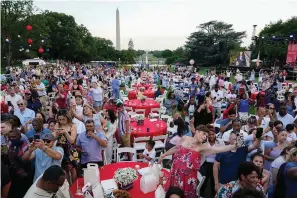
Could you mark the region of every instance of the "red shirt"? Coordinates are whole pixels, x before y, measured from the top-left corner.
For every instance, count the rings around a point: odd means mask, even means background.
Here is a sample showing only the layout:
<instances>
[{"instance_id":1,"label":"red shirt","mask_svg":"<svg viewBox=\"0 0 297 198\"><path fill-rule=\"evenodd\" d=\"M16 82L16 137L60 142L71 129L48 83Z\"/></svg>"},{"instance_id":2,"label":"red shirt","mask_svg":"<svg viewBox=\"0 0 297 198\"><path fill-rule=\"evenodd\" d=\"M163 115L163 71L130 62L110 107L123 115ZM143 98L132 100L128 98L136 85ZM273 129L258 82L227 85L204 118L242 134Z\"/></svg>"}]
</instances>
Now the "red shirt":
<instances>
[{"instance_id":1,"label":"red shirt","mask_svg":"<svg viewBox=\"0 0 297 198\"><path fill-rule=\"evenodd\" d=\"M67 105L66 100L67 102L67 92L66 91L62 93L64 97L65 98L58 98L57 97L56 102L60 108L61 109L66 109Z\"/></svg>"}]
</instances>

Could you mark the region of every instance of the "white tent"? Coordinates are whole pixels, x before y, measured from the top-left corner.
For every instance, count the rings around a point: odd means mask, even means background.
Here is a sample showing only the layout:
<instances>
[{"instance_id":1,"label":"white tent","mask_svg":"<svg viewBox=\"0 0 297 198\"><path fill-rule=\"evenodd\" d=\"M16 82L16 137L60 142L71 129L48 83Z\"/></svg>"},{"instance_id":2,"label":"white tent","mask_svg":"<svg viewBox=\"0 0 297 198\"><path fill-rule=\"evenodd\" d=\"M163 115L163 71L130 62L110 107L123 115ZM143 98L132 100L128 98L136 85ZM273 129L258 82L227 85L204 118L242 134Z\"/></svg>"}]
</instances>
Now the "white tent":
<instances>
[{"instance_id":1,"label":"white tent","mask_svg":"<svg viewBox=\"0 0 297 198\"><path fill-rule=\"evenodd\" d=\"M256 64L257 60L258 59L254 59L250 62L255 62ZM260 63L263 61L259 60Z\"/></svg>"}]
</instances>

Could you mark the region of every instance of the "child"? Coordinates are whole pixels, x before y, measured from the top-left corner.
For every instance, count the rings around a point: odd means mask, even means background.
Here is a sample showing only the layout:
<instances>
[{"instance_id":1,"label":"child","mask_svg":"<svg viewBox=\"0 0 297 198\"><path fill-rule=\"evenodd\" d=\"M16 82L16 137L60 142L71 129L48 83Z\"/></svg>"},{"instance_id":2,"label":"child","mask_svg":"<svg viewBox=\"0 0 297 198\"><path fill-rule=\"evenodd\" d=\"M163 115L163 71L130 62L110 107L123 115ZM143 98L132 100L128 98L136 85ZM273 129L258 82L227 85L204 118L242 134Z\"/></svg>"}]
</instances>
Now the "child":
<instances>
[{"instance_id":1,"label":"child","mask_svg":"<svg viewBox=\"0 0 297 198\"><path fill-rule=\"evenodd\" d=\"M154 148L155 144L156 143L152 140L148 140L146 144L146 148L142 154L140 154L140 158L143 158L143 161L147 163L152 162L154 162L156 156L156 152Z\"/></svg>"}]
</instances>

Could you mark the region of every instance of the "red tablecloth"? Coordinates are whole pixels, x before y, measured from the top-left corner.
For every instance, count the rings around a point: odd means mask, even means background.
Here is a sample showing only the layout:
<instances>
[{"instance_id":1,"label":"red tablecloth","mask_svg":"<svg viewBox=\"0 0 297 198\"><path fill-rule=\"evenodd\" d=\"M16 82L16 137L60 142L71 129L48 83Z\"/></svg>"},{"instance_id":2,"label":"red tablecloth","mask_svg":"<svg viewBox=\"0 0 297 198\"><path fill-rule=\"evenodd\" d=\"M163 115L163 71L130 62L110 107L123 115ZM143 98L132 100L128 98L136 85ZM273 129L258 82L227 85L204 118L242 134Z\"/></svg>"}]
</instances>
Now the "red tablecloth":
<instances>
[{"instance_id":1,"label":"red tablecloth","mask_svg":"<svg viewBox=\"0 0 297 198\"><path fill-rule=\"evenodd\" d=\"M150 84L135 84L137 85L133 85L132 87L139 88L144 87L146 89L152 88L152 85Z\"/></svg>"},{"instance_id":2,"label":"red tablecloth","mask_svg":"<svg viewBox=\"0 0 297 198\"><path fill-rule=\"evenodd\" d=\"M112 179L116 170L120 168L124 168L128 167L135 168L135 164L136 166L137 164L142 168L146 167L149 165L148 164L137 162L119 162L121 163L117 163L106 165L102 168L100 168L100 178L101 182L103 180ZM134 198L154 198L155 196L155 191L145 194L140 190L140 181L141 177L140 174L138 178L133 184L133 188L127 191L129 192L131 197ZM70 188L70 190L75 198L83 198L83 196L76 195L77 189L77 181L79 186L83 186L83 178L78 178L73 184ZM167 171L163 169L164 175L169 178L170 173ZM169 185L169 181L164 185Z\"/></svg>"},{"instance_id":3,"label":"red tablecloth","mask_svg":"<svg viewBox=\"0 0 297 198\"><path fill-rule=\"evenodd\" d=\"M137 99L137 95L138 91L136 90L132 90L134 91L129 91L128 94L128 98L129 100L136 99ZM146 90L143 92L143 95L149 98L154 98L154 91L150 89Z\"/></svg>"},{"instance_id":4,"label":"red tablecloth","mask_svg":"<svg viewBox=\"0 0 297 198\"><path fill-rule=\"evenodd\" d=\"M150 122L150 118L146 118L143 125L137 125L137 122L135 121L131 122L130 125L132 130L131 137L131 144L133 144L134 140L134 138L139 137L145 137L150 136L151 140L153 137L153 136L166 135L167 131L167 123L162 120L158 120L155 122ZM147 132L147 128L149 128L149 132Z\"/></svg>"},{"instance_id":5,"label":"red tablecloth","mask_svg":"<svg viewBox=\"0 0 297 198\"><path fill-rule=\"evenodd\" d=\"M133 110L138 109L144 109L146 110L145 115L148 116L151 111L152 108L160 108L160 104L154 100L152 99L146 99L145 102L142 103L140 99L136 99L132 100L129 100L124 102L124 105L128 107L132 107Z\"/></svg>"}]
</instances>

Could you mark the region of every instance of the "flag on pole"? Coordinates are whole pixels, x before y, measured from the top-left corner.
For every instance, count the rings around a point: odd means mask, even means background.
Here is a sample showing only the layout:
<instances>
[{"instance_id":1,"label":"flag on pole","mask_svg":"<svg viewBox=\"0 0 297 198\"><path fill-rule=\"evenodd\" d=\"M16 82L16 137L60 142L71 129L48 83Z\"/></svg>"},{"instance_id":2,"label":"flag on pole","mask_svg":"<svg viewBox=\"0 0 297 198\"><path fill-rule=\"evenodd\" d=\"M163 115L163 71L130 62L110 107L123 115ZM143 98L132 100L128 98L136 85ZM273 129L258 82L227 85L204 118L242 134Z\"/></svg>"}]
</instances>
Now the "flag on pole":
<instances>
[{"instance_id":1,"label":"flag on pole","mask_svg":"<svg viewBox=\"0 0 297 198\"><path fill-rule=\"evenodd\" d=\"M257 68L260 64L260 52L259 50L258 55L256 63Z\"/></svg>"}]
</instances>

